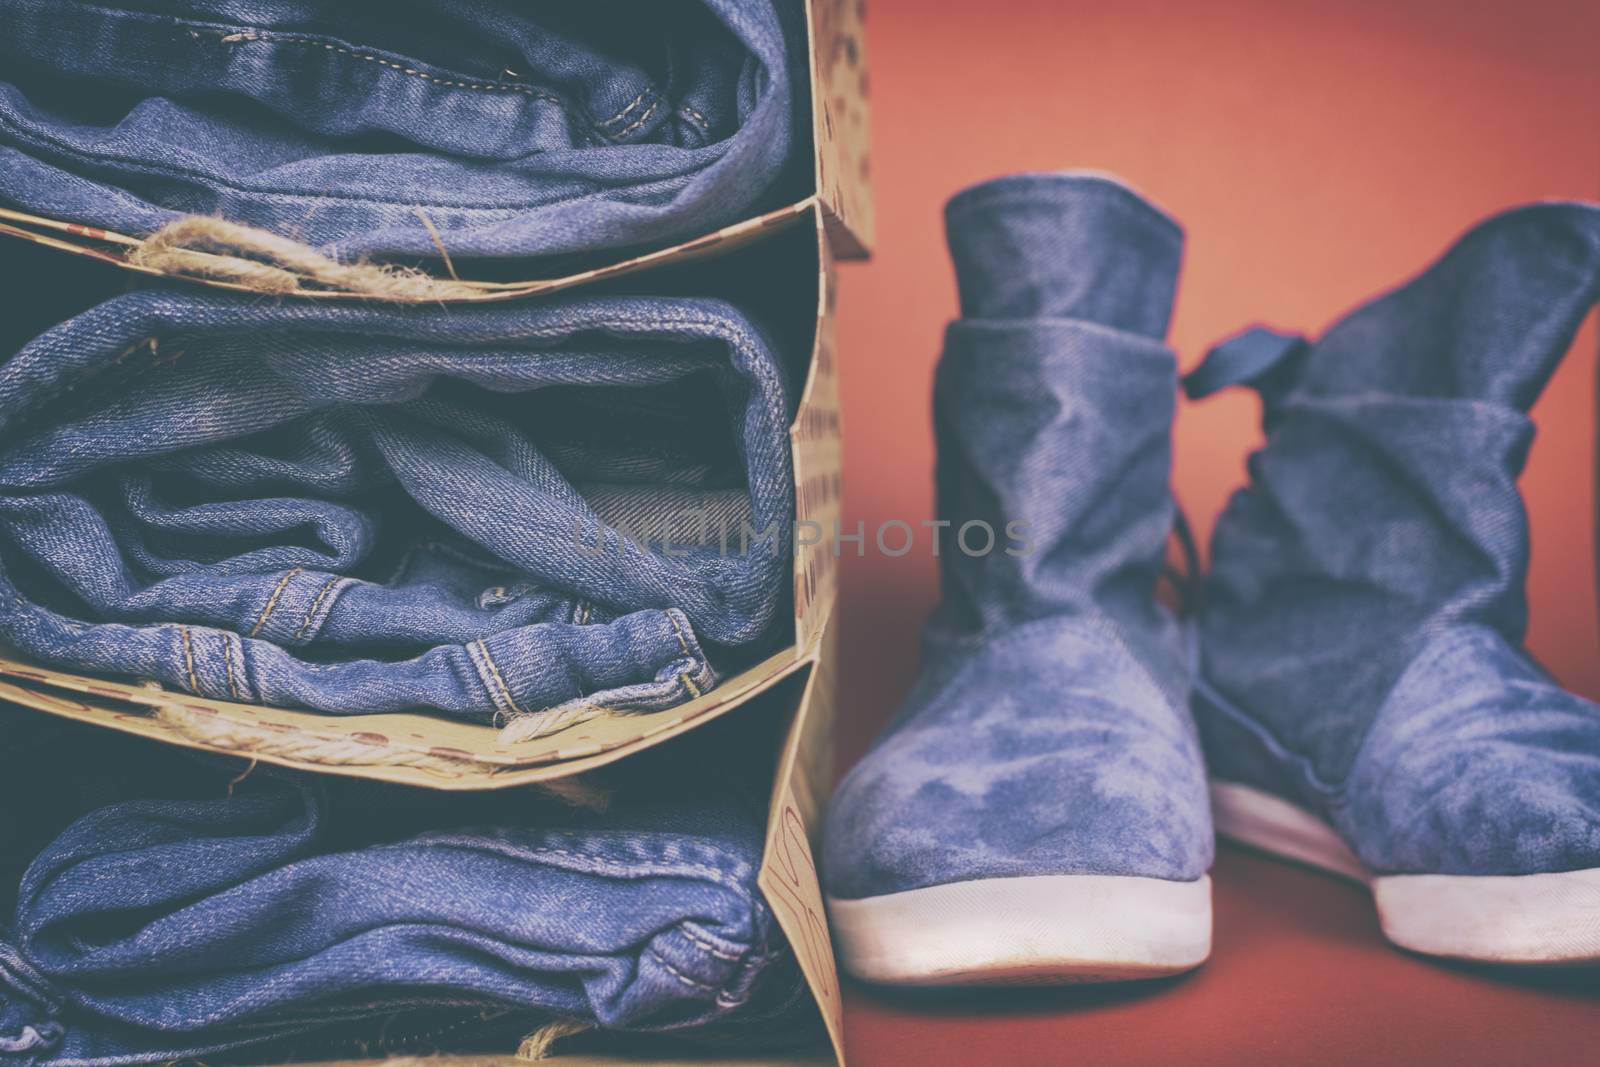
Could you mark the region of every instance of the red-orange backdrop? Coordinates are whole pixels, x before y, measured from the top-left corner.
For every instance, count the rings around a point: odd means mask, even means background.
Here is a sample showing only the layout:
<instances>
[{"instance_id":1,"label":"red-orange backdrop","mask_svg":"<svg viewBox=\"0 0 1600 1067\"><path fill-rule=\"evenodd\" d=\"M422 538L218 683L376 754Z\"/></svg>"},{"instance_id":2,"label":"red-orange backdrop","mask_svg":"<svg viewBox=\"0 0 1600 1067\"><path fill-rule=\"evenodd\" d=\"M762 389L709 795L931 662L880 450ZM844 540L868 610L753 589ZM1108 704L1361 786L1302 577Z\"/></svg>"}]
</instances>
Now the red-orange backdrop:
<instances>
[{"instance_id":1,"label":"red-orange backdrop","mask_svg":"<svg viewBox=\"0 0 1600 1067\"><path fill-rule=\"evenodd\" d=\"M1119 173L1179 218L1189 236L1172 340L1188 367L1214 339L1255 320L1316 333L1350 305L1413 274L1475 220L1509 205L1550 197L1600 198L1600 5L1590 0L1214 0L1205 4L1166 0L871 0L867 12L879 250L872 264L844 267L840 299L848 516L868 523L932 516L929 390L941 330L956 308L939 215L944 198L962 186L1012 170L1091 168ZM1248 1002L1268 994L1260 982L1304 983L1307 968L1336 965L1354 989L1414 988L1418 1004L1442 1001L1474 1014L1474 1026L1445 1026L1457 1008L1418 1023L1462 1063L1486 1053L1478 1022L1497 1018L1521 1034L1546 1022L1541 1055L1553 1054L1586 1018L1589 1055L1600 1046L1600 1003L1559 994L1446 971L1385 950L1371 929L1360 928L1362 952L1329 962L1323 933L1339 924L1312 906L1328 892L1344 907L1346 892L1230 854L1219 869L1218 954L1202 976L1163 996L1095 1008L1097 1002L1030 1000L1023 1019L945 1003L931 1011L859 992L852 998L852 1043L859 1064L1010 1062L1009 1046L1072 1048L1095 1035L1155 1034L1197 996L1217 1009L1212 1026L1246 1028L1214 1051L1250 1051ZM1592 317L1534 413L1540 430L1523 482L1533 528L1531 648L1568 686L1600 699L1600 630L1595 603L1594 482L1597 334ZM924 553L844 559L842 754L852 759L905 690L914 668L918 625L936 594L934 560ZM1176 434L1176 487L1185 509L1203 532L1242 477L1244 458L1259 439L1256 401L1239 390L1180 410ZM1279 880L1312 908L1297 919L1311 939L1250 934L1242 897ZM1307 1044L1286 1063L1352 1053L1349 1034L1379 1024L1350 1018L1296 1028L1294 1010L1314 1014L1327 999L1309 995L1276 1008ZM1392 1026L1408 1012L1403 998L1340 1000L1339 1013L1369 1009ZM1096 1045L1095 1058L1135 1063L1158 1047L1136 1037L1123 1053ZM1255 953L1229 969L1243 938ZM1186 1045L1193 1063L1209 1046Z\"/></svg>"}]
</instances>

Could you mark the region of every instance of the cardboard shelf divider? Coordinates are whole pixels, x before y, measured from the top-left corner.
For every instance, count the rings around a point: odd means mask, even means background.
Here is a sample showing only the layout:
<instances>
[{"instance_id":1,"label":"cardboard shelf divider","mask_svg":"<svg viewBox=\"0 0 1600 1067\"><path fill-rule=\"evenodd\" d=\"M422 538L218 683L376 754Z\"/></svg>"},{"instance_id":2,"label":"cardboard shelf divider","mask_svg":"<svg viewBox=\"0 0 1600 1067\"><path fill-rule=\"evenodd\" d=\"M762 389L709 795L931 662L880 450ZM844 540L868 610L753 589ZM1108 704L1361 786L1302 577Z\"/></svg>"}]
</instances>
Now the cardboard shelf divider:
<instances>
[{"instance_id":1,"label":"cardboard shelf divider","mask_svg":"<svg viewBox=\"0 0 1600 1067\"><path fill-rule=\"evenodd\" d=\"M147 683L116 682L40 666L0 648L0 700L52 715L185 747L316 772L361 777L438 790L502 789L582 775L679 738L771 694L792 694L771 793L760 886L796 953L825 1025L830 1047L715 1062L753 1065L844 1063L842 1004L814 854L832 778L830 733L835 701L833 611L836 598L836 548L826 537L797 545L793 562L793 641L694 701L661 712L605 715L562 732L508 746L493 727L416 714L341 717L206 699ZM873 244L874 224L869 182L866 60L860 0L806 0L813 118L814 190L801 200L680 244L577 273L512 282L480 282L481 292L449 302L527 298L723 254L808 224L816 234L818 264L816 326L805 384L789 437L794 464L797 523L830 533L839 521L841 486L833 259L865 257ZM140 239L0 207L0 245L8 238L150 274L126 258ZM642 1062L636 1056L556 1057L577 1067L616 1067ZM509 1057L443 1057L439 1064L486 1065L519 1062ZM353 293L299 292L285 299L353 299ZM185 275L184 281L235 290L231 283ZM680 1054L655 1063L698 1063Z\"/></svg>"}]
</instances>

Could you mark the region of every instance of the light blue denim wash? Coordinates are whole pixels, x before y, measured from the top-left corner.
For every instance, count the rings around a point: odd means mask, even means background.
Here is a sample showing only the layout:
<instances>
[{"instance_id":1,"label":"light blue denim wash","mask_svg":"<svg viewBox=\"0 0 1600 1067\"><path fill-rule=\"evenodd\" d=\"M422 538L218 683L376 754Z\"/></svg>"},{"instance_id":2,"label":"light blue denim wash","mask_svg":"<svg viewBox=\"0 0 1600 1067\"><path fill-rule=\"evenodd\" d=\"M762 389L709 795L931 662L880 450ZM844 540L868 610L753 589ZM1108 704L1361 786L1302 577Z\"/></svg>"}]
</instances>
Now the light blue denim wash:
<instances>
[{"instance_id":1,"label":"light blue denim wash","mask_svg":"<svg viewBox=\"0 0 1600 1067\"><path fill-rule=\"evenodd\" d=\"M444 1047L510 1052L521 1035L554 1018L606 1030L716 1033L729 1042L754 1032L795 1035L816 1017L793 954L756 884L764 838L765 791L718 778L629 769L605 813L574 808L527 790L458 796L261 769L231 786L237 767L199 763L187 754L9 709L0 716L0 799L38 809L53 831L18 877L23 856L6 855L0 914L0 1064L90 1067L164 1061L287 1042L295 1059ZM108 771L111 789L84 787L85 767ZM35 720L49 728L30 741Z\"/></svg>"},{"instance_id":2,"label":"light blue denim wash","mask_svg":"<svg viewBox=\"0 0 1600 1067\"><path fill-rule=\"evenodd\" d=\"M158 289L120 295L42 334L0 367L0 640L30 658L85 672L139 677L212 698L349 713L434 709L458 716L503 720L573 702L619 709L658 709L701 694L716 682L711 656L748 652L769 636L787 588L787 538L740 538L740 529L787 531L793 508L786 374L764 332L732 305L714 299L605 296L510 306L404 309L276 303L232 295Z\"/></svg>"},{"instance_id":3,"label":"light blue denim wash","mask_svg":"<svg viewBox=\"0 0 1600 1067\"><path fill-rule=\"evenodd\" d=\"M452 256L519 257L581 252L678 238L708 231L762 208L808 127L804 19L800 0L564 0L531 4L501 0L107 0L0 0L0 204L141 236L184 214L218 215L327 248L337 255L434 256L437 251L424 214Z\"/></svg>"},{"instance_id":4,"label":"light blue denim wash","mask_svg":"<svg viewBox=\"0 0 1600 1067\"><path fill-rule=\"evenodd\" d=\"M1600 706L1562 689L1525 649L1530 527L1518 484L1536 429L1528 413L1600 295L1600 205L1545 203L1504 212L1474 227L1419 276L1343 316L1314 343L1256 328L1219 346L1185 384L1193 396L1247 381L1263 393L1266 443L1249 461L1250 485L1236 493L1216 523L1202 622L1203 667L1194 704L1214 776L1287 797L1330 822L1367 866L1380 874L1520 875L1600 867Z\"/></svg>"}]
</instances>

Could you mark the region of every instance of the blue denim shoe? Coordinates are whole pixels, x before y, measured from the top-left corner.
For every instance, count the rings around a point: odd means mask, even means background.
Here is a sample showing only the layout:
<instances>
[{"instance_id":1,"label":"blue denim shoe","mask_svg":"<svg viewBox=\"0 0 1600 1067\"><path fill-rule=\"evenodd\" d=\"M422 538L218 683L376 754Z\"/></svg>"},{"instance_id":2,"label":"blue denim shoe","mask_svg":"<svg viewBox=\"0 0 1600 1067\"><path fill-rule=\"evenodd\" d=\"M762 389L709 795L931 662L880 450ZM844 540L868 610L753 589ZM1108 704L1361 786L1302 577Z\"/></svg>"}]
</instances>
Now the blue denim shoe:
<instances>
[{"instance_id":1,"label":"blue denim shoe","mask_svg":"<svg viewBox=\"0 0 1600 1067\"><path fill-rule=\"evenodd\" d=\"M1179 267L1183 234L1171 220L1119 184L1089 175L1023 175L980 185L951 200L946 218L964 317L949 327L935 393L943 601L926 628L921 676L901 710L837 791L827 825L823 873L844 963L859 978L905 984L1093 982L1173 974L1199 965L1210 952L1212 835L1199 742L1187 708L1191 658L1183 630L1153 596L1175 510L1169 487L1170 433L1177 384L1174 355L1163 344Z\"/></svg>"},{"instance_id":2,"label":"blue denim shoe","mask_svg":"<svg viewBox=\"0 0 1600 1067\"><path fill-rule=\"evenodd\" d=\"M1349 314L1314 345L1256 329L1222 344L1188 381L1192 395L1246 380L1262 390L1268 443L1250 460L1251 486L1236 494L1217 524L1202 629L1203 667L1195 706L1214 777L1213 802L1220 832L1252 845L1370 883L1387 937L1402 947L1429 954L1502 963L1600 959L1600 707L1561 689L1522 648L1527 612L1523 585L1529 550L1527 521L1516 484L1534 432L1529 411L1600 288L1600 208L1552 203L1509 212L1482 223L1418 278Z\"/></svg>"}]
</instances>

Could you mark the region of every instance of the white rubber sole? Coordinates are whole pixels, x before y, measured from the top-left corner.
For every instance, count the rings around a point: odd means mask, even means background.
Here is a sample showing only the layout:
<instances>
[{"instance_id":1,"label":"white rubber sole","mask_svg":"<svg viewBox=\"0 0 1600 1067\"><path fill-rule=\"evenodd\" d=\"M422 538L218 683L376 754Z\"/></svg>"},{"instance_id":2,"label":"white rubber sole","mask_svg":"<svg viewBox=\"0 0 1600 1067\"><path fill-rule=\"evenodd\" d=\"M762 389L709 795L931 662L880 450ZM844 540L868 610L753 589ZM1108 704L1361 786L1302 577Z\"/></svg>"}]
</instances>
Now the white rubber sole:
<instances>
[{"instance_id":1,"label":"white rubber sole","mask_svg":"<svg viewBox=\"0 0 1600 1067\"><path fill-rule=\"evenodd\" d=\"M1481 962L1509 964L1561 964L1600 961L1600 868L1516 876L1406 875L1377 876L1370 872L1327 824L1308 811L1268 793L1235 783L1213 782L1211 789L1213 814L1218 833L1246 845L1368 885L1373 894L1384 934L1395 944L1417 953Z\"/></svg>"},{"instance_id":2,"label":"white rubber sole","mask_svg":"<svg viewBox=\"0 0 1600 1067\"><path fill-rule=\"evenodd\" d=\"M1135 877L1077 875L1000 878L960 882L855 900L829 898L828 907L842 962L852 975L871 982L908 986L1085 984L1145 979L1179 974L1203 963L1210 953L1212 925L1210 878L1181 882Z\"/></svg>"}]
</instances>

